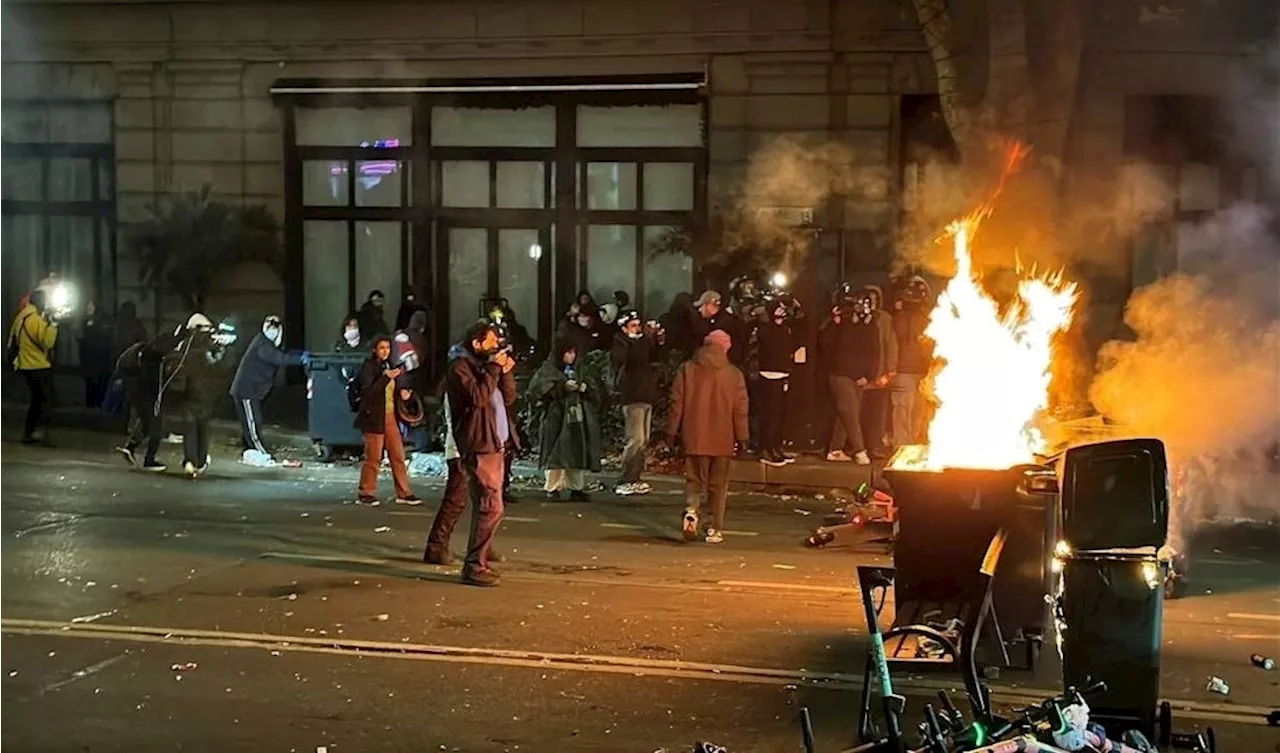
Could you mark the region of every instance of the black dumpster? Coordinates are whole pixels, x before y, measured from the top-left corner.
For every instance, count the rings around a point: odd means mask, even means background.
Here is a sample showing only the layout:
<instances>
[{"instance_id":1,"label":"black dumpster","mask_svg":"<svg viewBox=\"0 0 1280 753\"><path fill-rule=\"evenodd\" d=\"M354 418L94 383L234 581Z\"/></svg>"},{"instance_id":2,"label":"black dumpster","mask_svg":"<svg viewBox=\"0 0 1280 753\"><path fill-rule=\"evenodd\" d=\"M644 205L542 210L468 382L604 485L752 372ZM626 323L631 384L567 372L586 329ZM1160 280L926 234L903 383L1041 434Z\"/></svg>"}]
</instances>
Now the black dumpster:
<instances>
[{"instance_id":1,"label":"black dumpster","mask_svg":"<svg viewBox=\"0 0 1280 753\"><path fill-rule=\"evenodd\" d=\"M347 398L347 382L357 376L362 365L368 357L368 353L328 353L312 355L307 373L308 423L309 436L316 446L318 457L327 461L335 450L358 449L363 447L362 433L354 427L354 417Z\"/></svg>"},{"instance_id":2,"label":"black dumpster","mask_svg":"<svg viewBox=\"0 0 1280 753\"><path fill-rule=\"evenodd\" d=\"M991 588L996 617L1007 641L1021 631L1045 635L1051 618L1046 596L1052 593L1055 582L1052 559L1057 537L1057 486L1053 471L1041 466L1021 466L1004 470L948 469L938 472L885 469L884 474L891 486L898 511L897 537L894 546L895 580L895 603L900 609L904 603L954 603L972 592L972 583L992 538L1002 528L1009 534Z\"/></svg>"}]
</instances>

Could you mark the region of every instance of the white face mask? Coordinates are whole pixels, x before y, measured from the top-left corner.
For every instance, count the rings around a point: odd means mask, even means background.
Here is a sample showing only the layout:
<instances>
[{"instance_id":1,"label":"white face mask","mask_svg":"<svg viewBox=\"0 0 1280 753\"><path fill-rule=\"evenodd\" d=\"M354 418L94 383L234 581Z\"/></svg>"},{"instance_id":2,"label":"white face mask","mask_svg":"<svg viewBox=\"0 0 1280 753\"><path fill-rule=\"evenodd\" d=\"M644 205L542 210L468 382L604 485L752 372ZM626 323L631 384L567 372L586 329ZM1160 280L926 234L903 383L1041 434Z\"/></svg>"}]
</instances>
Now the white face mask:
<instances>
[{"instance_id":1,"label":"white face mask","mask_svg":"<svg viewBox=\"0 0 1280 753\"><path fill-rule=\"evenodd\" d=\"M360 338L360 332L358 328L344 330L344 339L350 347L355 347L359 344Z\"/></svg>"},{"instance_id":2,"label":"white face mask","mask_svg":"<svg viewBox=\"0 0 1280 753\"><path fill-rule=\"evenodd\" d=\"M282 329L271 327L264 327L263 330L264 335L277 346L281 345L282 337Z\"/></svg>"}]
</instances>

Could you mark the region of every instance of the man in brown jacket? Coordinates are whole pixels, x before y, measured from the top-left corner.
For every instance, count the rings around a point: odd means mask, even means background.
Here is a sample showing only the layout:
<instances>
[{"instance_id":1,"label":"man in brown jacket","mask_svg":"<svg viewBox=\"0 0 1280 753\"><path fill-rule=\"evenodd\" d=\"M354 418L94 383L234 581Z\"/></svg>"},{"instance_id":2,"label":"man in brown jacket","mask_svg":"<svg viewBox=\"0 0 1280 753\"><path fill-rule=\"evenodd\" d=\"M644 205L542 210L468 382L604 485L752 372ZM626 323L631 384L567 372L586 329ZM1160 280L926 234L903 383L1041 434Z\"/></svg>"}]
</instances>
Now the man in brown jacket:
<instances>
[{"instance_id":1,"label":"man in brown jacket","mask_svg":"<svg viewBox=\"0 0 1280 753\"><path fill-rule=\"evenodd\" d=\"M683 519L683 529L686 540L693 540L698 534L698 510L709 496L711 507L711 523L706 527L705 541L710 544L723 542L723 524L730 467L736 443L748 440L748 397L745 379L741 371L730 363L728 353L733 344L730 335L722 330L714 330L704 338L702 347L682 366L673 383L667 432L669 440L674 446L677 436L682 443L685 456L686 508Z\"/></svg>"}]
</instances>

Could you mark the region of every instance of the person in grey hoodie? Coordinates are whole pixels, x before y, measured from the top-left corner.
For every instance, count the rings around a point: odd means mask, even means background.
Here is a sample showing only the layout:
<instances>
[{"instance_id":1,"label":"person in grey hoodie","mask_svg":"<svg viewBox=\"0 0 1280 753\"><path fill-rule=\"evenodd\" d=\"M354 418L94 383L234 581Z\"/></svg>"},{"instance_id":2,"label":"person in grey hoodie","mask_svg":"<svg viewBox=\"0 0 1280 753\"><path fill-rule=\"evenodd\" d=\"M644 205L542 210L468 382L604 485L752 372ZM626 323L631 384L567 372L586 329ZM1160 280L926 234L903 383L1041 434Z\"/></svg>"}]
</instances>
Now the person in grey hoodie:
<instances>
[{"instance_id":1,"label":"person in grey hoodie","mask_svg":"<svg viewBox=\"0 0 1280 753\"><path fill-rule=\"evenodd\" d=\"M235 401L237 413L241 426L246 460L252 458L265 465L272 459L261 437L262 415L262 402L273 388L279 369L287 365L306 365L310 359L310 353L286 352L281 347L283 328L280 318L273 315L265 317L261 330L250 342L243 355L232 380L229 392Z\"/></svg>"}]
</instances>

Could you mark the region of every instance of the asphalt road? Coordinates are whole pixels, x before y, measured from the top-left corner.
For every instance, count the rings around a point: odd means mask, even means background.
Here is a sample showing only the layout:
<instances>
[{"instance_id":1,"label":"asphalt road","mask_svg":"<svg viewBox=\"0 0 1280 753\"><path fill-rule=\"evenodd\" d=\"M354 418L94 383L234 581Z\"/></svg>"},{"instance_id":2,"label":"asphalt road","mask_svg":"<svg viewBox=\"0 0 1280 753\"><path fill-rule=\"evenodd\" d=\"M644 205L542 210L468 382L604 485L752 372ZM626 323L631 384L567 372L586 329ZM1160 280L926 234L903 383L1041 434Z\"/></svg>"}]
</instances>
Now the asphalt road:
<instances>
[{"instance_id":1,"label":"asphalt road","mask_svg":"<svg viewBox=\"0 0 1280 753\"><path fill-rule=\"evenodd\" d=\"M812 708L821 750L840 750L852 740L865 633L852 575L856 563L889 562L882 546L869 541L812 552L798 544L833 500L734 493L725 545L680 544L677 527L681 501L676 485L659 481L650 497L622 499L603 494L584 504L544 502L532 493L510 510L499 539L504 583L492 591L461 586L455 569L421 565L421 546L435 507L355 507L352 468L246 469L220 452L208 476L197 481L131 471L109 452L104 435L65 431L58 449L3 445L3 746L24 751L190 750L357 751L380 750L684 750L703 738L743 751L800 750L797 709ZM1223 751L1280 751L1280 730L1263 726L1262 713L1280 702L1279 675L1250 666L1250 652L1280 656L1280 541L1271 530L1221 534L1194 549L1192 594L1166 605L1163 695L1176 703L1180 729L1214 724ZM997 697L1014 704L1052 686L1053 677L1005 673L996 683ZM958 681L940 676L901 679L913 699ZM1204 690L1211 674L1231 683L1227 698ZM418 479L417 490L427 500L438 497L439 479Z\"/></svg>"}]
</instances>

